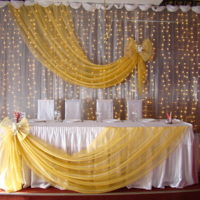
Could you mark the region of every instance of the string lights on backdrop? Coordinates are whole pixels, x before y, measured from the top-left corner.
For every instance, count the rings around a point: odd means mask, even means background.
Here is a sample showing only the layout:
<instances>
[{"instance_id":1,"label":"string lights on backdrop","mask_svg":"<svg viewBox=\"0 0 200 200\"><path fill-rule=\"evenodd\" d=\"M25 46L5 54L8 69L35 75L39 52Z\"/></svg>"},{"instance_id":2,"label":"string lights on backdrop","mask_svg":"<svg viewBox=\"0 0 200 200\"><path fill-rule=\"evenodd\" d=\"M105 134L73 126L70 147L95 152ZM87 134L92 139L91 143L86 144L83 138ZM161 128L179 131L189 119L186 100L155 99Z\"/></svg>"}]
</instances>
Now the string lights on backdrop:
<instances>
[{"instance_id":1,"label":"string lights on backdrop","mask_svg":"<svg viewBox=\"0 0 200 200\"><path fill-rule=\"evenodd\" d=\"M172 110L175 118L180 118L186 121L193 123L196 131L200 130L200 105L199 101L200 69L199 55L200 17L197 13L190 11L185 13L181 11L173 12L162 11L158 13L150 10L144 12L139 9L130 12L125 9L119 9L113 8L107 11L106 18L109 19L105 22L112 28L107 41L104 45L104 30L105 25L101 18L104 14L104 10L95 10L91 12L86 11L82 7L78 9L71 9L74 21L76 33L84 50L92 62L101 64L111 62L124 54L125 39L129 37L133 37L140 43L146 38L150 38L154 44L155 56L153 61L147 65L148 80L142 95L138 96L136 89L136 81L134 73L128 77L125 82L113 87L105 89L90 89L66 83L56 76L41 66L41 64L34 58L26 47L21 37L20 33L7 8L3 7L0 13L0 21L1 25L0 30L0 61L0 85L1 83L0 94L1 118L12 115L13 110L19 110L27 112L27 118L35 118L36 114L37 99L44 98L52 99L57 99L57 109L61 110L61 102L65 99L80 98L85 100L85 104L84 108L85 114L84 119L95 119L95 98L111 98L115 100L115 106L114 117L124 119L126 116L125 99L144 98L144 117L150 117L161 118L165 117L165 112ZM176 23L169 23L174 20Z\"/></svg>"}]
</instances>

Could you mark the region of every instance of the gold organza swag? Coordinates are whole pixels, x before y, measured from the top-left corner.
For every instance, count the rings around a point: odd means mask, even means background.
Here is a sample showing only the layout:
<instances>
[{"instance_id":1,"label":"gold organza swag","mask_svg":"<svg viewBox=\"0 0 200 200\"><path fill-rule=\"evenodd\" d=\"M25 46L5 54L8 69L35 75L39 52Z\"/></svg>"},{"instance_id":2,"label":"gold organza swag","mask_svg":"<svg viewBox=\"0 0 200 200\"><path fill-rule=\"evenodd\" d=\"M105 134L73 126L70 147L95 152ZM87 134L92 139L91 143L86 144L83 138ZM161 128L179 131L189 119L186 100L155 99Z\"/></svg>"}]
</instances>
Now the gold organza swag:
<instances>
[{"instance_id":1,"label":"gold organza swag","mask_svg":"<svg viewBox=\"0 0 200 200\"><path fill-rule=\"evenodd\" d=\"M59 187L84 193L99 193L111 191L125 186L137 180L142 177L159 164L160 164L179 143L187 128L186 126L154 127L128 127L124 128L110 127L104 128L102 131L86 149L74 154L70 155L60 150L53 147L30 134L27 120L24 119L16 125L7 118L0 123L0 159L1 157L0 173L1 181L4 180L3 184L3 189L10 192L20 190L23 184L23 178L22 173L23 169L22 160L37 174L53 185Z\"/></svg>"},{"instance_id":2,"label":"gold organza swag","mask_svg":"<svg viewBox=\"0 0 200 200\"><path fill-rule=\"evenodd\" d=\"M27 45L32 51L32 52L41 63L63 79L68 82L82 86L92 88L104 88L116 85L126 79L130 73L137 69L138 71L138 83L139 91L141 91L146 79L146 69L145 62L152 56L152 44L148 39L143 42L143 51L139 53L137 50L135 42L132 38L129 41L126 50L128 53L114 62L106 65L98 65L91 62L84 53L76 37L72 20L70 14L69 8L65 6L56 6L42 7L38 5L32 6L23 6L18 9L11 7L9 7L18 24Z\"/></svg>"}]
</instances>

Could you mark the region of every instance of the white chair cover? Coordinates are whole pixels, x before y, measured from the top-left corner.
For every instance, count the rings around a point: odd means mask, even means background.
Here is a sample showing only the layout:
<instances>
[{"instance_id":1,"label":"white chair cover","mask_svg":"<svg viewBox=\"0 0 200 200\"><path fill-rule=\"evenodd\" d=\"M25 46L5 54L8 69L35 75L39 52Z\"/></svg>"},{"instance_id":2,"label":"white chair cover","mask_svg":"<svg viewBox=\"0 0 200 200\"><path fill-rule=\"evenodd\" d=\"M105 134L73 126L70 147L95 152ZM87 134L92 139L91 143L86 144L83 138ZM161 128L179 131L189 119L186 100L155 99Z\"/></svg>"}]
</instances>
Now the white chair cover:
<instances>
[{"instance_id":1,"label":"white chair cover","mask_svg":"<svg viewBox=\"0 0 200 200\"><path fill-rule=\"evenodd\" d=\"M37 119L42 120L54 120L54 100L38 100L38 104Z\"/></svg>"},{"instance_id":2,"label":"white chair cover","mask_svg":"<svg viewBox=\"0 0 200 200\"><path fill-rule=\"evenodd\" d=\"M128 120L130 120L141 119L142 117L142 101L144 100L127 100L127 114Z\"/></svg>"},{"instance_id":3,"label":"white chair cover","mask_svg":"<svg viewBox=\"0 0 200 200\"><path fill-rule=\"evenodd\" d=\"M73 100L65 100L65 120L82 120L81 104L81 100L77 99Z\"/></svg>"},{"instance_id":4,"label":"white chair cover","mask_svg":"<svg viewBox=\"0 0 200 200\"><path fill-rule=\"evenodd\" d=\"M101 116L101 120L113 119L113 100L111 99L98 99L96 103L97 103L96 108L96 112L98 116L99 112Z\"/></svg>"}]
</instances>

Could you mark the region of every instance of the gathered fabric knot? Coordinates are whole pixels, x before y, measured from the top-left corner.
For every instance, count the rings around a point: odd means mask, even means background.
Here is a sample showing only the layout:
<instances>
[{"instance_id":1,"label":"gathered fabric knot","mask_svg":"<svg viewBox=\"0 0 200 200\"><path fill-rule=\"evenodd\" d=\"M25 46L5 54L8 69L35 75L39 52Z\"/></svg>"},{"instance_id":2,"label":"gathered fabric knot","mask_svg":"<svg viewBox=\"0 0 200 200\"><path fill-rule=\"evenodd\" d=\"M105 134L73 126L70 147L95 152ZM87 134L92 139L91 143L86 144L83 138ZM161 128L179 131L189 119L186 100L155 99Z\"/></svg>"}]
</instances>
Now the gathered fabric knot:
<instances>
[{"instance_id":1,"label":"gathered fabric knot","mask_svg":"<svg viewBox=\"0 0 200 200\"><path fill-rule=\"evenodd\" d=\"M29 121L25 118L24 118L18 123L14 123L8 118L4 118L0 124L0 127L3 127L5 131L5 133L10 133L14 136L17 136L18 137L20 141L24 140L28 134L29 134L30 130L28 122Z\"/></svg>"},{"instance_id":2,"label":"gathered fabric knot","mask_svg":"<svg viewBox=\"0 0 200 200\"><path fill-rule=\"evenodd\" d=\"M147 75L146 71L146 67L145 62L146 62L151 59L153 53L153 49L151 41L149 39L145 39L142 43L142 45L138 45L134 39L132 38L128 38L128 40L127 44L125 48L124 55L135 60L135 65L137 66L138 78L137 83L138 81L138 90L141 95L144 84L146 80Z\"/></svg>"},{"instance_id":3,"label":"gathered fabric knot","mask_svg":"<svg viewBox=\"0 0 200 200\"><path fill-rule=\"evenodd\" d=\"M28 122L29 121L25 118L24 118L18 123L17 124L17 135L19 139L20 141L21 139L21 141L25 139L28 134L29 134L30 130Z\"/></svg>"},{"instance_id":4,"label":"gathered fabric knot","mask_svg":"<svg viewBox=\"0 0 200 200\"><path fill-rule=\"evenodd\" d=\"M127 39L127 42L124 53L125 56L132 57L136 54L140 54L139 55L145 63L147 61L152 57L153 51L152 43L149 39L145 39L142 43L141 45L136 43L136 41L132 38L131 37Z\"/></svg>"}]
</instances>

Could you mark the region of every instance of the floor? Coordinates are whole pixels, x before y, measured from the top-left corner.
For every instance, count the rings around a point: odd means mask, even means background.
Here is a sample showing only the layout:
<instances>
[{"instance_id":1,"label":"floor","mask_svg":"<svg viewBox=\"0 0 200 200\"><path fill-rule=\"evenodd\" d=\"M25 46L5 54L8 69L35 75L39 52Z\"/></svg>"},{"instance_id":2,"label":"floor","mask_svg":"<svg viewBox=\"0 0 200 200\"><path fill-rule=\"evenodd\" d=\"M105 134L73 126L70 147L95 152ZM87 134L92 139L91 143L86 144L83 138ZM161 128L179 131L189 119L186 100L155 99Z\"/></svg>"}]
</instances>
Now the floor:
<instances>
[{"instance_id":1,"label":"floor","mask_svg":"<svg viewBox=\"0 0 200 200\"><path fill-rule=\"evenodd\" d=\"M0 191L0 200L41 200L39 199L46 200L93 200L91 199L100 200L107 200L105 199L114 200L151 200L200 200L200 184L191 186L180 189L176 189L171 188L159 189L146 190L138 189L131 189L123 188L112 192L100 194L82 194L70 191L65 190L61 190L51 187L47 189L42 189L30 188L24 189L18 192L12 193L7 193L1 190Z\"/></svg>"}]
</instances>

